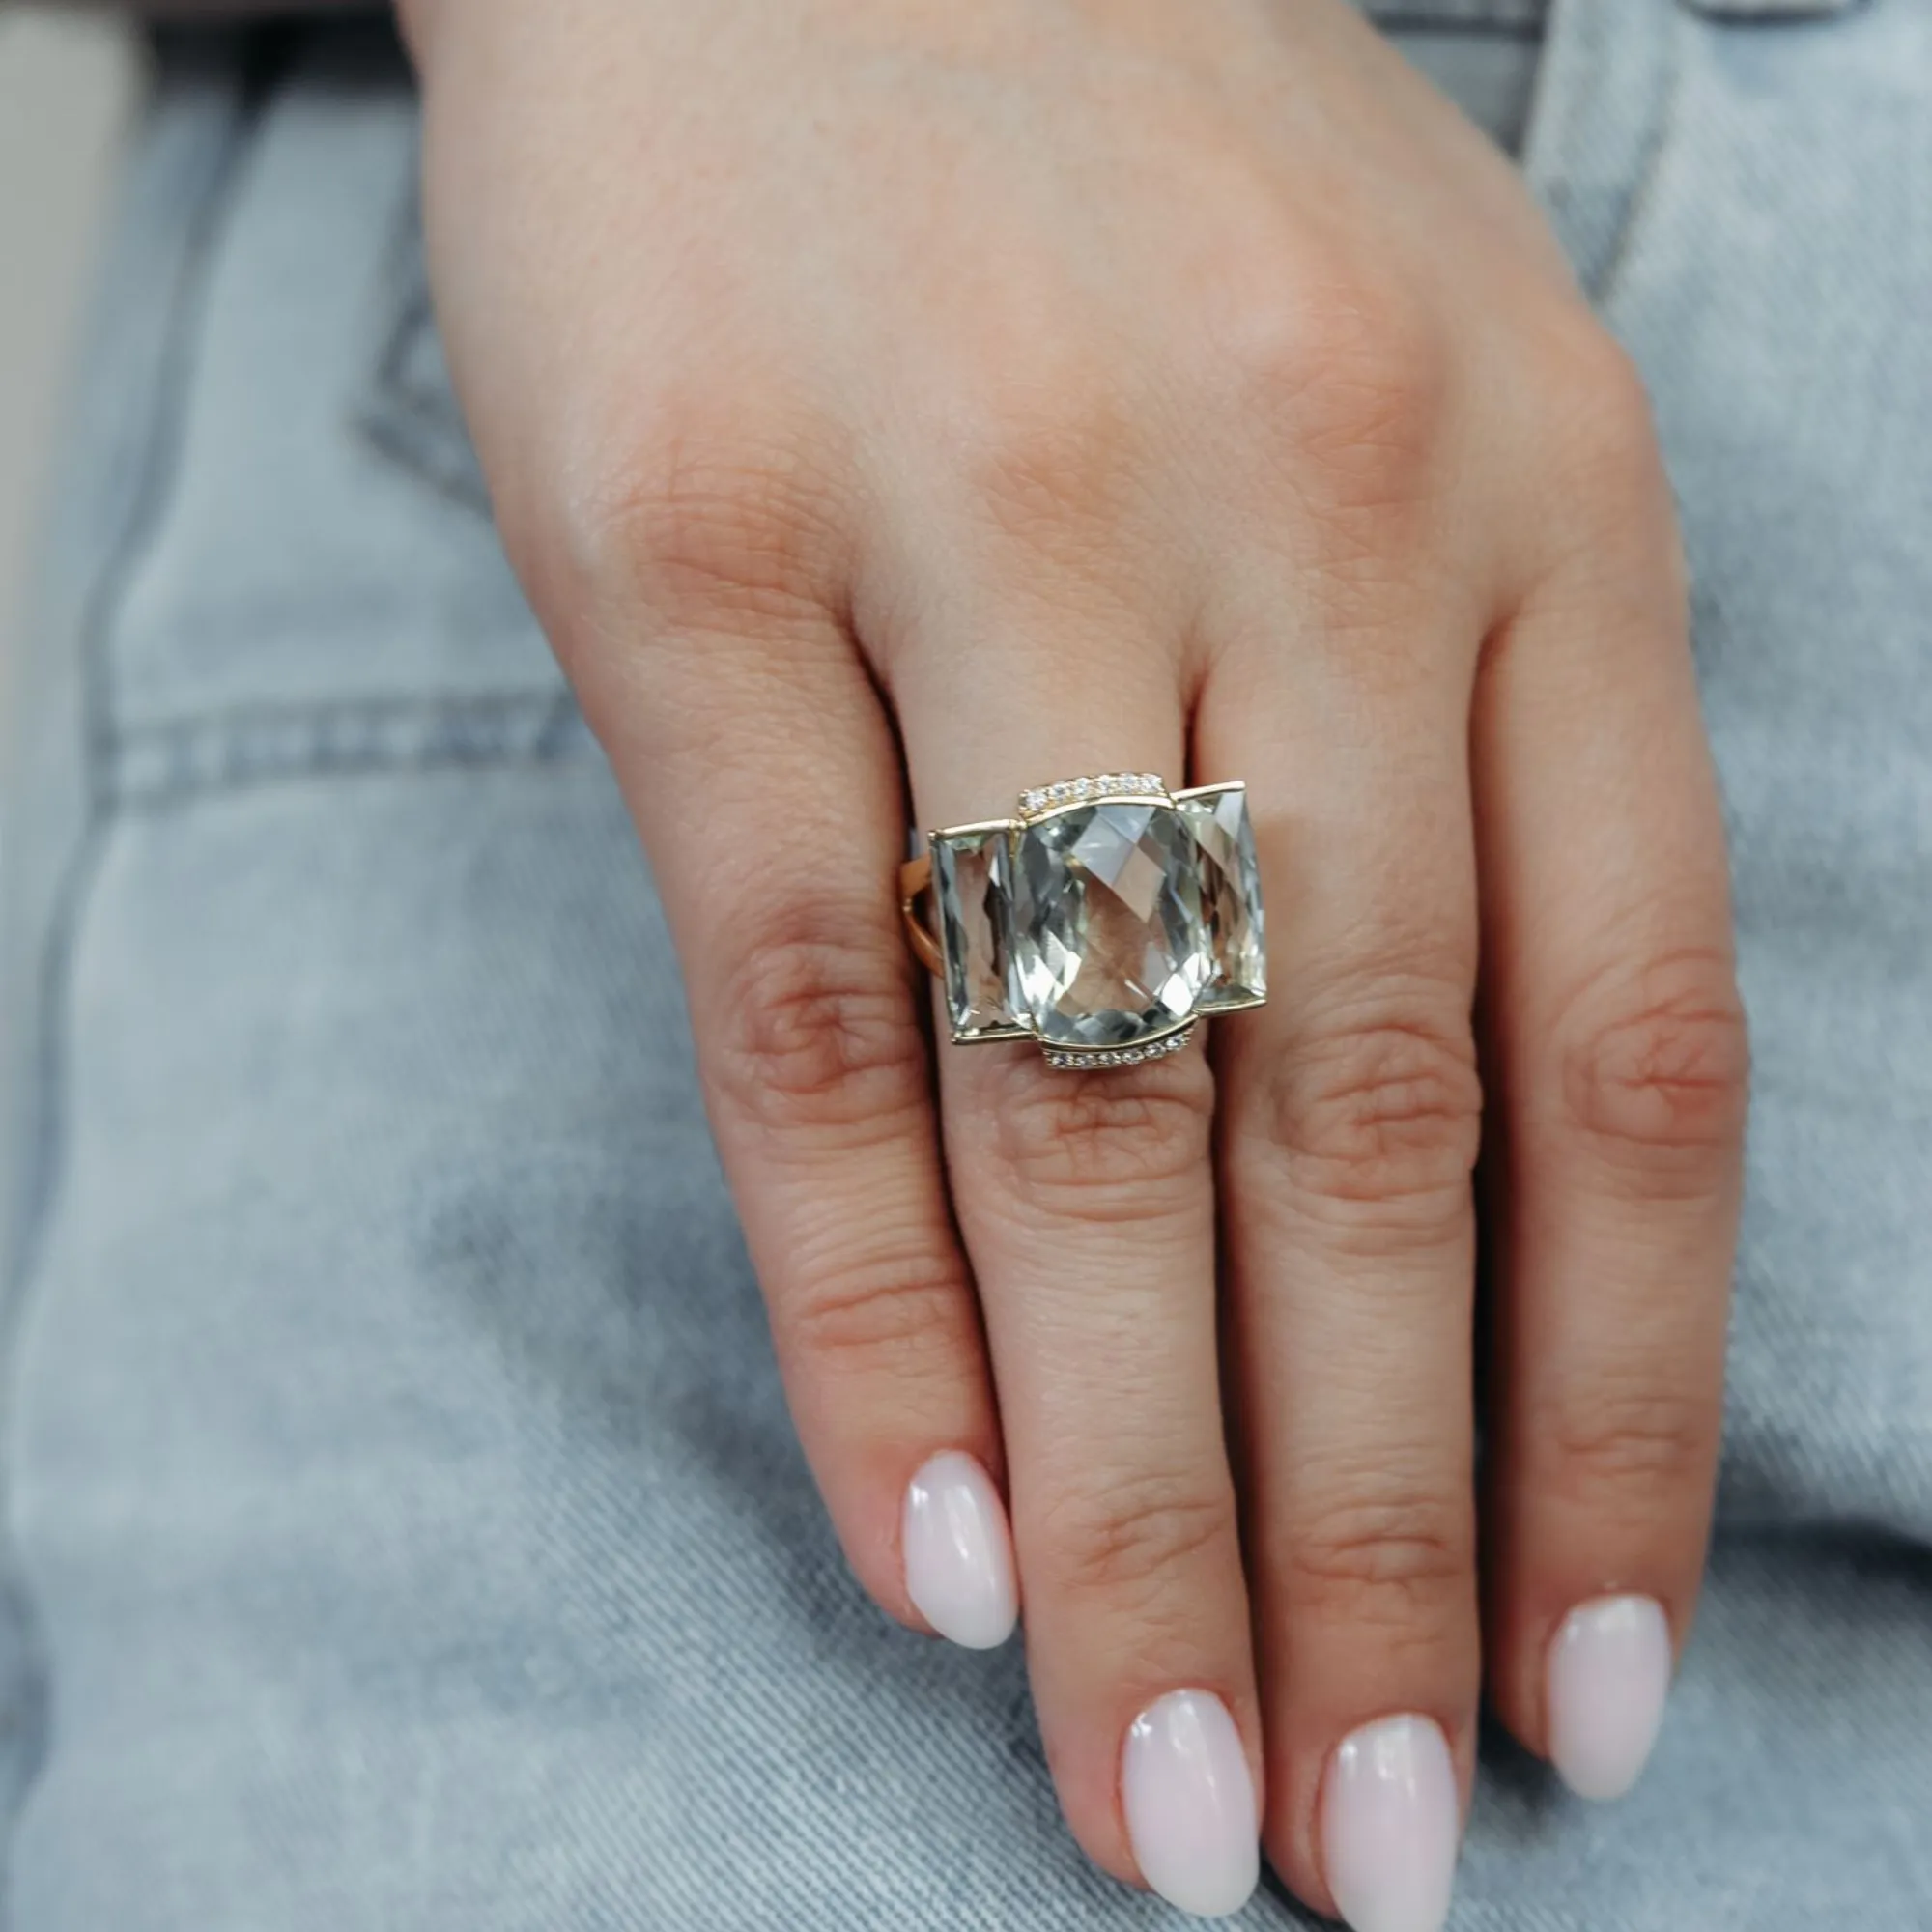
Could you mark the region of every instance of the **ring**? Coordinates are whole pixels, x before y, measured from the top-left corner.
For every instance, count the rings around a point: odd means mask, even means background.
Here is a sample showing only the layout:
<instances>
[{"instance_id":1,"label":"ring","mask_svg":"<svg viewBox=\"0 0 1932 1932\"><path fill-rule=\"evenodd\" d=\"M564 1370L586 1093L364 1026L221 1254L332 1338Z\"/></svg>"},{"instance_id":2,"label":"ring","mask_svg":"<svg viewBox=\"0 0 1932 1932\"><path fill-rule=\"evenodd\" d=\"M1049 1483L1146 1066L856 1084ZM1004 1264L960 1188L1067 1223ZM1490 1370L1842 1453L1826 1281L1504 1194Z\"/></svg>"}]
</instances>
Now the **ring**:
<instances>
[{"instance_id":1,"label":"ring","mask_svg":"<svg viewBox=\"0 0 1932 1932\"><path fill-rule=\"evenodd\" d=\"M1264 1005L1266 994L1263 903L1244 782L1229 781L1170 792L1155 773L1108 773L1025 791L1014 816L929 832L925 850L901 867L901 908L912 950L942 981L953 1044L1030 1038L1040 1043L1050 1064L1065 1068L1130 1065L1181 1050L1201 1017ZM928 895L937 905L936 934L921 909Z\"/></svg>"}]
</instances>

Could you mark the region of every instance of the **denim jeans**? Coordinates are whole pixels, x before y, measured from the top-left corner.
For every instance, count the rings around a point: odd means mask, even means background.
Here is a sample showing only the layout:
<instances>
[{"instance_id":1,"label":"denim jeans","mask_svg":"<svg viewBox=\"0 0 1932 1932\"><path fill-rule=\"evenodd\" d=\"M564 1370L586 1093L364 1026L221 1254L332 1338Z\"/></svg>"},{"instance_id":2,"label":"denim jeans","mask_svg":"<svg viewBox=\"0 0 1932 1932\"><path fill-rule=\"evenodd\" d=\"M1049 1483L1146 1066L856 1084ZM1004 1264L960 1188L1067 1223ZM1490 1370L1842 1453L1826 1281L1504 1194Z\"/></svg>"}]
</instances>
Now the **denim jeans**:
<instances>
[{"instance_id":1,"label":"denim jeans","mask_svg":"<svg viewBox=\"0 0 1932 1932\"><path fill-rule=\"evenodd\" d=\"M4 826L8 1227L0 1762L11 1932L375 1932L1149 1927L1178 1920L1090 1869L1059 1824L1016 1651L974 1656L900 1632L866 1602L840 1561L786 1423L756 1293L703 1123L664 919L618 799L497 549L427 313L413 191L415 110L391 42L374 28L174 41L109 257L16 707L24 723ZM1719 1522L1707 1600L1651 1773L1622 1805L1586 1809L1500 1738L1487 1748L1453 1924L1463 1932L1910 1932L1932 1924L1932 0L1396 0L1386 23L1512 139L1587 289L1649 377L1688 533L1701 685L1727 799L1756 1080ZM1264 1889L1239 1924L1307 1923L1279 1889Z\"/></svg>"}]
</instances>

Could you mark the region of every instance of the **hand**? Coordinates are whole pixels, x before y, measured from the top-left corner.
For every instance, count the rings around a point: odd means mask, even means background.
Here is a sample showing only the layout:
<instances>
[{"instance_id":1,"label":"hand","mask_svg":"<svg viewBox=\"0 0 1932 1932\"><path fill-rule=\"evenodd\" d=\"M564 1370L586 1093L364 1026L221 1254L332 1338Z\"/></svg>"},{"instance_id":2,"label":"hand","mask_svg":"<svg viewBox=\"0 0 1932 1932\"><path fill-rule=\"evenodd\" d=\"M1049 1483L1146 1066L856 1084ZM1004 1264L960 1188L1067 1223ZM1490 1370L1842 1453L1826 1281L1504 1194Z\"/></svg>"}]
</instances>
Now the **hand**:
<instances>
[{"instance_id":1,"label":"hand","mask_svg":"<svg viewBox=\"0 0 1932 1932\"><path fill-rule=\"evenodd\" d=\"M1585 308L1510 167L1337 0L419 0L409 20L425 80L432 264L452 357L513 559L624 785L678 935L711 1114L764 1287L799 1432L857 1575L895 1616L989 1641L1009 1624L1005 1484L1045 1746L1069 1822L1092 1858L1197 1910L1230 1909L1253 1883L1256 1834L1303 1898L1375 1927L1425 1927L1441 1910L1472 1771L1480 1659L1504 1719L1587 1789L1633 1776L1696 1593L1712 1486L1745 1074L1719 818L1699 726L1669 498L1638 382ZM1025 1045L937 1050L938 1084L895 904L907 806L926 827L1001 814L1027 784L1116 767L1249 781L1271 918L1271 1003L1187 1053L1125 1072L1063 1074ZM1495 1267L1479 1571L1471 1396L1478 1140L1486 1142ZM907 1493L918 1472L970 1530L947 1566Z\"/></svg>"}]
</instances>

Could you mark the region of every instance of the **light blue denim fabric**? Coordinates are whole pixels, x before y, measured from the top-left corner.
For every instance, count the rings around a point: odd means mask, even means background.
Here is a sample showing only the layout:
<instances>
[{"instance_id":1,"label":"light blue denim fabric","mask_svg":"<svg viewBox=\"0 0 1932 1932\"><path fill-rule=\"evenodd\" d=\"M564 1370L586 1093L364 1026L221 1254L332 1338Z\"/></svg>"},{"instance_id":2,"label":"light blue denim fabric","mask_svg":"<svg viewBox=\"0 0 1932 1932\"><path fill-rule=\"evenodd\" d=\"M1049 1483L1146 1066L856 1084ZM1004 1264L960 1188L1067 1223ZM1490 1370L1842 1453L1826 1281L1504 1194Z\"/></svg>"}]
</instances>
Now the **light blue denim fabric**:
<instances>
[{"instance_id":1,"label":"light blue denim fabric","mask_svg":"<svg viewBox=\"0 0 1932 1932\"><path fill-rule=\"evenodd\" d=\"M33 638L6 852L6 1080L11 1124L1 1735L10 1932L560 1932L1152 1927L1180 1921L1091 1871L1058 1822L1015 1649L970 1656L891 1627L846 1575L792 1440L739 1236L704 1132L663 919L616 796L498 554L427 321L413 212L413 106L382 37L340 31L180 43L128 185ZM1453 1923L1462 1932L1910 1932L1932 1925L1932 0L1557 0L1545 27L1523 162L1596 298L1649 375L1685 514L1707 710L1727 792L1757 1077L1720 1530L1706 1605L1651 1774L1624 1804L1586 1809L1501 1742L1488 1753ZM1534 40L1426 54L1507 132ZM1537 33L1535 0L1417 0L1396 24ZM1270 1889L1238 1923L1305 1922Z\"/></svg>"}]
</instances>

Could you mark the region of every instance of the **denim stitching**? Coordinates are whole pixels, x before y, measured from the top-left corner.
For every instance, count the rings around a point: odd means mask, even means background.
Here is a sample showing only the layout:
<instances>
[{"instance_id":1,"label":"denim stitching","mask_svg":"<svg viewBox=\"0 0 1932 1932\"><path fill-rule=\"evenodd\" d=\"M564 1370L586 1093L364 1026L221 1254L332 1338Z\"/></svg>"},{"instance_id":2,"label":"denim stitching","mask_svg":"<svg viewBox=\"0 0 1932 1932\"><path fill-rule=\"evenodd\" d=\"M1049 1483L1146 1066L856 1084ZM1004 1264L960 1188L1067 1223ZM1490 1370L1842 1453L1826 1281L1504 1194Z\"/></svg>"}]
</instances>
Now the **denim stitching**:
<instances>
[{"instance_id":1,"label":"denim stitching","mask_svg":"<svg viewBox=\"0 0 1932 1932\"><path fill-rule=\"evenodd\" d=\"M567 689L548 693L515 692L461 697L349 701L278 710L269 708L141 727L121 734L108 779L117 810L164 808L206 795L312 779L498 766L577 764L602 756Z\"/></svg>"}]
</instances>

